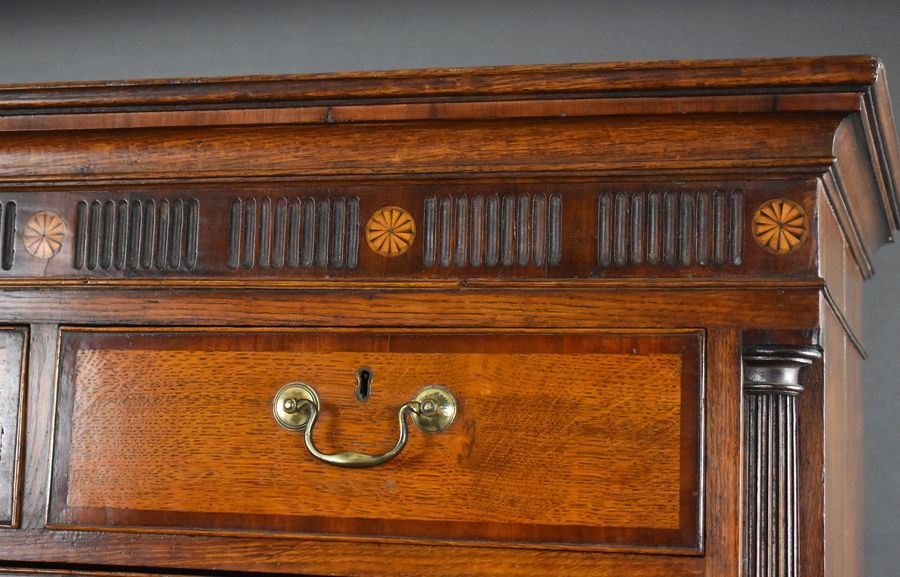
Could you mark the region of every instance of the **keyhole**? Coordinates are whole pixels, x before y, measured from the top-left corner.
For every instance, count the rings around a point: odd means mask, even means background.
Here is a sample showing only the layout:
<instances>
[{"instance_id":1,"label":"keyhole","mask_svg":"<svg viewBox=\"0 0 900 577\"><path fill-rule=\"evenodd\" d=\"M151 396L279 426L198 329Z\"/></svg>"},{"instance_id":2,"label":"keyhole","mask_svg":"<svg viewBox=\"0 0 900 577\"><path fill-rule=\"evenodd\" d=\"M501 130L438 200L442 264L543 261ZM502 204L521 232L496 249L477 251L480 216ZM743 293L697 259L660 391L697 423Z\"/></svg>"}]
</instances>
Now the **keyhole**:
<instances>
[{"instance_id":1,"label":"keyhole","mask_svg":"<svg viewBox=\"0 0 900 577\"><path fill-rule=\"evenodd\" d=\"M369 399L371 392L371 385L373 378L373 373L371 369L367 368L361 368L357 370L357 378L356 399L360 402L365 402Z\"/></svg>"}]
</instances>

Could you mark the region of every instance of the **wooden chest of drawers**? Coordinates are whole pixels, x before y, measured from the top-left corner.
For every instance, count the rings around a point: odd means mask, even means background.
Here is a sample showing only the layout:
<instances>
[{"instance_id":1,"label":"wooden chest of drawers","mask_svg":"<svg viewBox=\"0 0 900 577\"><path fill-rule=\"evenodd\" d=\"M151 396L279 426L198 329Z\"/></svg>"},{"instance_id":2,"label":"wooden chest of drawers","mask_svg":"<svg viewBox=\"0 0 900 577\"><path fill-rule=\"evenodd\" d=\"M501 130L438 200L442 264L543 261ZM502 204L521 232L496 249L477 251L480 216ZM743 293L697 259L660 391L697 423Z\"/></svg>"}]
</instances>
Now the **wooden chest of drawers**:
<instances>
[{"instance_id":1,"label":"wooden chest of drawers","mask_svg":"<svg viewBox=\"0 0 900 577\"><path fill-rule=\"evenodd\" d=\"M0 574L86 575L211 574L409 575L848 576L861 574L860 284L872 273L870 255L898 229L897 146L883 69L868 56L769 60L586 65L5 87L0 95Z\"/></svg>"}]
</instances>

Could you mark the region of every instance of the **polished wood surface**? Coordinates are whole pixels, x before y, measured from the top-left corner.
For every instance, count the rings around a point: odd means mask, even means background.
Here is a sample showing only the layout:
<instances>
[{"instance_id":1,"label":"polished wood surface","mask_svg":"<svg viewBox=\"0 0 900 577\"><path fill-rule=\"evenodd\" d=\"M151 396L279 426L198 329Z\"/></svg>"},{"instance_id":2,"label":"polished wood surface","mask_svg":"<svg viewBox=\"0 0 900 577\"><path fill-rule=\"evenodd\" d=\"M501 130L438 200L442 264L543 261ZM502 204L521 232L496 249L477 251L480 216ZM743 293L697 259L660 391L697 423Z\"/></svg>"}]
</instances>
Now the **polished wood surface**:
<instances>
[{"instance_id":1,"label":"polished wood surface","mask_svg":"<svg viewBox=\"0 0 900 577\"><path fill-rule=\"evenodd\" d=\"M0 327L0 526L16 526L18 522L19 495L21 488L21 442L23 427L24 378L27 332L24 328Z\"/></svg>"},{"instance_id":2,"label":"polished wood surface","mask_svg":"<svg viewBox=\"0 0 900 577\"><path fill-rule=\"evenodd\" d=\"M845 57L537 66L0 87L0 363L0 574L94 575L243 574L494 576L612 575L625 576L853 577L862 575L861 492L861 283L873 273L873 253L900 228L898 150L884 69L875 57ZM281 384L307 379L324 402L314 440L323 451L384 451L397 440L397 409L424 384L438 381L459 394L459 419L445 432L428 435L414 428L400 456L374 469L337 469L311 458L300 436L276 425L270 402ZM356 399L355 374L362 365L375 371L369 401ZM411 220L376 219L397 208Z\"/></svg>"},{"instance_id":3,"label":"polished wood surface","mask_svg":"<svg viewBox=\"0 0 900 577\"><path fill-rule=\"evenodd\" d=\"M248 128L216 127L198 128L136 129L127 132L98 130L87 134L64 133L48 142L42 132L23 131L6 133L0 146L0 182L51 182L65 175L80 174L80 180L150 180L176 174L185 179L234 178L275 178L285 175L338 178L406 175L424 177L430 175L463 176L539 172L598 173L635 172L662 163L677 171L699 162L710 146L719 150L709 167L734 166L755 169L812 164L816 168L827 168L832 150L832 136L844 114L831 112L818 115L788 114L776 124L744 122L738 115L686 117L680 115L648 117L637 128L628 116L587 117L577 122L564 118L511 121L471 121L395 124L280 125ZM779 137L763 150L753 145L780 129ZM664 140L647 139L648 131L668 135Z\"/></svg>"},{"instance_id":4,"label":"polished wood surface","mask_svg":"<svg viewBox=\"0 0 900 577\"><path fill-rule=\"evenodd\" d=\"M534 94L635 91L643 94L655 90L726 92L742 89L765 88L778 93L808 89L884 88L883 66L876 57L858 55L842 56L760 59L599 63L548 65L333 73L292 76L281 75L198 79L143 80L108 82L80 82L10 85L0 91L2 108L13 110L65 108L89 108L238 103L261 106L280 101L292 103L317 100L384 99L410 97L530 95Z\"/></svg>"},{"instance_id":5,"label":"polished wood surface","mask_svg":"<svg viewBox=\"0 0 900 577\"><path fill-rule=\"evenodd\" d=\"M771 199L795 203L808 214L815 213L816 187L805 180L760 184L738 181L636 184L632 182L571 182L546 180L541 183L510 182L486 184L460 183L353 185L343 184L195 185L187 189L169 186L139 186L17 192L0 190L0 200L15 204L23 230L30 215L49 214L67 223L58 229L50 257L31 255L24 237L0 283L29 278L36 284L65 279L93 280L182 279L196 287L210 281L358 279L362 280L477 279L721 278L772 277L815 280L817 243L813 237L788 254L774 254L754 240L749 216ZM368 243L369 222L387 206L406 212L415 233L403 251L388 255Z\"/></svg>"},{"instance_id":6,"label":"polished wood surface","mask_svg":"<svg viewBox=\"0 0 900 577\"><path fill-rule=\"evenodd\" d=\"M696 548L698 544L701 335L609 335L581 331L551 334L324 332L64 332L50 526L217 528L352 534ZM308 454L299 435L278 428L271 415L272 396L281 385L294 380L312 385L322 400L322 415L315 436L320 451L383 452L395 442L397 409L427 383L445 385L461 402L459 418L446 433L427 435L414 429L404 452L387 466L350 471L319 463ZM370 401L356 401L356 371L365 367L374 375Z\"/></svg>"}]
</instances>

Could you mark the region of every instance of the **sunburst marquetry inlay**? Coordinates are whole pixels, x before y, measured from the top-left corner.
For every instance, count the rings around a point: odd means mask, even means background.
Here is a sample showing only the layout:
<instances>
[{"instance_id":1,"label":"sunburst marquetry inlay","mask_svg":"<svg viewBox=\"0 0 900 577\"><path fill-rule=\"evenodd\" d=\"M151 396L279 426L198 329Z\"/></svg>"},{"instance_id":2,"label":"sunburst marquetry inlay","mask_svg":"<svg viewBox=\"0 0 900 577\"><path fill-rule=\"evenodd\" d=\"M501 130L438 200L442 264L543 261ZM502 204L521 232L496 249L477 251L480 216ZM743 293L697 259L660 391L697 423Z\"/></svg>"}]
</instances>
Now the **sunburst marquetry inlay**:
<instances>
[{"instance_id":1,"label":"sunburst marquetry inlay","mask_svg":"<svg viewBox=\"0 0 900 577\"><path fill-rule=\"evenodd\" d=\"M54 256L61 248L66 235L66 226L62 218L53 212L44 211L36 214L27 221L22 236L22 241L28 253L37 258L48 259Z\"/></svg>"},{"instance_id":2,"label":"sunburst marquetry inlay","mask_svg":"<svg viewBox=\"0 0 900 577\"><path fill-rule=\"evenodd\" d=\"M369 220L366 226L366 238L368 245L375 253L387 257L397 257L407 252L415 237L416 231L415 222L411 214L404 209L396 206L385 206L376 211Z\"/></svg>"},{"instance_id":3,"label":"sunburst marquetry inlay","mask_svg":"<svg viewBox=\"0 0 900 577\"><path fill-rule=\"evenodd\" d=\"M768 201L760 206L754 214L752 224L753 237L763 249L774 254L784 255L793 252L802 246L809 234L809 220L803 208L797 203L787 199L778 198Z\"/></svg>"}]
</instances>

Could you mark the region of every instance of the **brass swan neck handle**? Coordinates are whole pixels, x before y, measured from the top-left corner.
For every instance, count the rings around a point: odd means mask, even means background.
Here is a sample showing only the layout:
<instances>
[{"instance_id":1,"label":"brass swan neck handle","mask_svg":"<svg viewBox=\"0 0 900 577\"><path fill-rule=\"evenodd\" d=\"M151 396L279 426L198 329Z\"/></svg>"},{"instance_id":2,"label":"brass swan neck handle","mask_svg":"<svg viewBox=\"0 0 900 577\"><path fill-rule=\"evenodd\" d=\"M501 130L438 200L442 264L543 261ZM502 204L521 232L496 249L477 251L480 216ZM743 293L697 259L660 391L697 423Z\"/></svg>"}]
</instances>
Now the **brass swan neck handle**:
<instances>
[{"instance_id":1,"label":"brass swan neck handle","mask_svg":"<svg viewBox=\"0 0 900 577\"><path fill-rule=\"evenodd\" d=\"M320 402L317 394L311 386L303 383L291 383L284 386L277 394L273 403L273 414L280 425L287 429L297 431L304 430L304 440L307 450L316 458L330 465L348 468L365 468L380 465L393 459L405 448L408 437L408 426L406 418L408 414L418 428L426 432L439 432L445 430L455 419L457 407L456 400L450 391L439 385L426 386L410 401L401 406L398 411L399 437L394 447L385 453L372 455L366 453L352 452L324 453L315 447L313 436L315 424L320 412Z\"/></svg>"}]
</instances>

